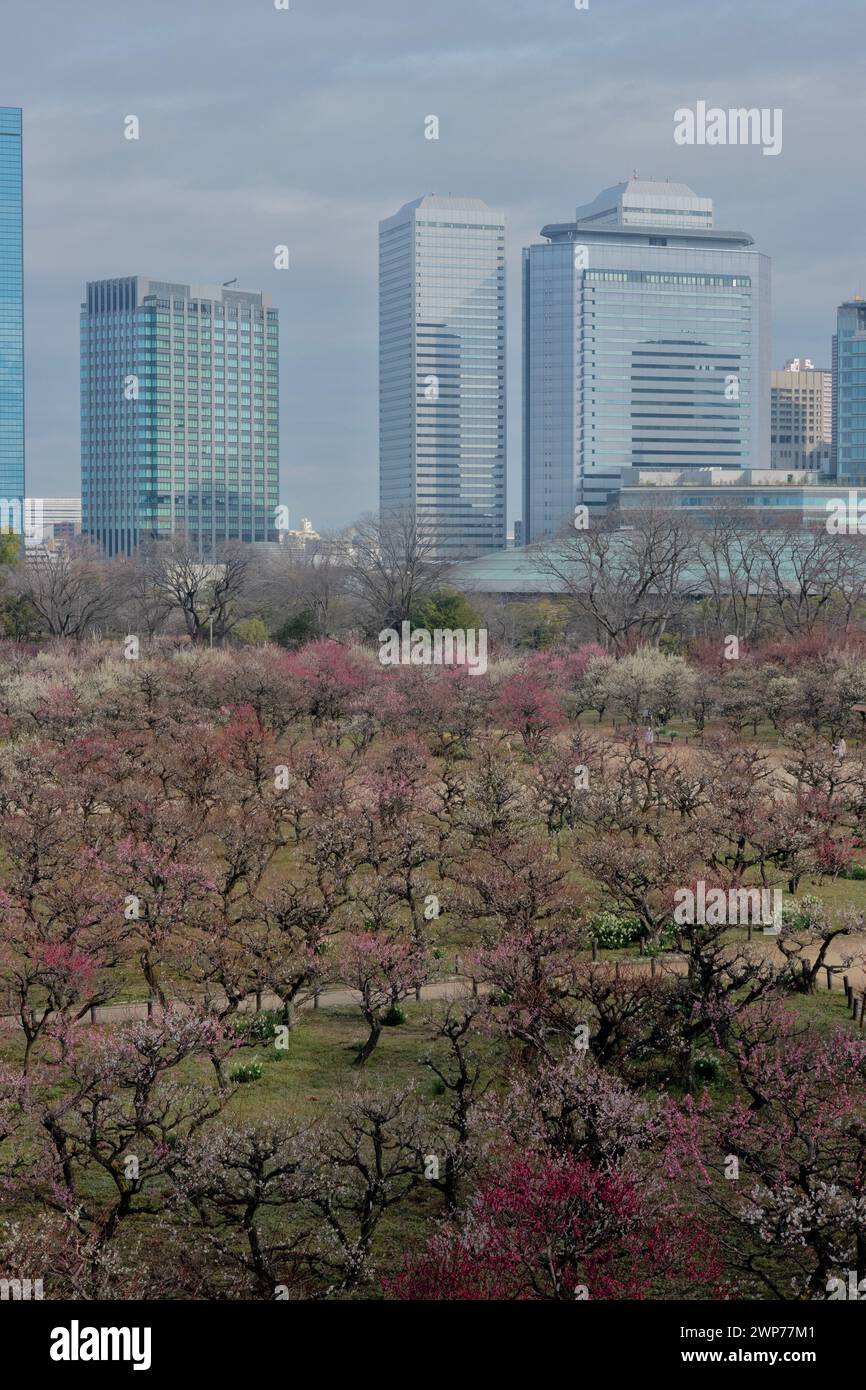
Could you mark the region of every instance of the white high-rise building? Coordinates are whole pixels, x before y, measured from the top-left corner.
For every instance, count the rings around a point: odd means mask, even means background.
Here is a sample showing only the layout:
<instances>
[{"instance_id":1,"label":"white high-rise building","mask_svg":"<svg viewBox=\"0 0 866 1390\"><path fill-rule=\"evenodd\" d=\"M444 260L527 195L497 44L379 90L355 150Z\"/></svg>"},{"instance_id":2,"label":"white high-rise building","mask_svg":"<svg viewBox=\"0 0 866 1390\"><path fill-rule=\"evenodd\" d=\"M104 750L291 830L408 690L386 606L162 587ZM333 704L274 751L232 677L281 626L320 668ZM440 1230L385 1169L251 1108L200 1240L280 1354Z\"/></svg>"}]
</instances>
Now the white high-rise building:
<instances>
[{"instance_id":1,"label":"white high-rise building","mask_svg":"<svg viewBox=\"0 0 866 1390\"><path fill-rule=\"evenodd\" d=\"M380 507L383 515L408 510L434 532L440 558L466 558L505 546L506 437L505 362L505 217L477 198L430 195L407 204L380 224Z\"/></svg>"},{"instance_id":2,"label":"white high-rise building","mask_svg":"<svg viewBox=\"0 0 866 1390\"><path fill-rule=\"evenodd\" d=\"M795 358L786 362L784 370L771 372L771 464L774 469L808 469L828 473L831 468L832 444L832 374L830 370L817 369L809 358Z\"/></svg>"}]
</instances>

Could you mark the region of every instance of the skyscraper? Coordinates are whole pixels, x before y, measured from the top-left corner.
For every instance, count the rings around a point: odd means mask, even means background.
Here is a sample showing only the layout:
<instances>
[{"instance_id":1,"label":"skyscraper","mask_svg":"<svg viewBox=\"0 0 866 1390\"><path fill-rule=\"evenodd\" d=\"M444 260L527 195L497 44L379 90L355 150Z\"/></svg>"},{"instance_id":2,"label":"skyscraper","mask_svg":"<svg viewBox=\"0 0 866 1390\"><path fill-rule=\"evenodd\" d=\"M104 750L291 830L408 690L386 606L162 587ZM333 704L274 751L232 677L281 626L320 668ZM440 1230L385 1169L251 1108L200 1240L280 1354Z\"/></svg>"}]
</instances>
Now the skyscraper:
<instances>
[{"instance_id":1,"label":"skyscraper","mask_svg":"<svg viewBox=\"0 0 866 1390\"><path fill-rule=\"evenodd\" d=\"M746 233L714 230L712 202L680 184L634 179L603 191L593 202L577 209L574 222L543 227L545 242L523 250L523 523L526 543L557 534L580 503L599 509L616 498L622 467L679 470L704 467L757 468L769 466L769 263Z\"/></svg>"},{"instance_id":2,"label":"skyscraper","mask_svg":"<svg viewBox=\"0 0 866 1390\"><path fill-rule=\"evenodd\" d=\"M380 223L380 503L382 515L406 509L434 533L440 558L462 558L505 546L506 428L505 409L505 218L479 199L428 195L408 204Z\"/></svg>"},{"instance_id":3,"label":"skyscraper","mask_svg":"<svg viewBox=\"0 0 866 1390\"><path fill-rule=\"evenodd\" d=\"M833 439L832 451L833 471L838 477L849 479L856 484L866 483L866 303L856 298L842 304L837 311L837 331L832 341Z\"/></svg>"},{"instance_id":4,"label":"skyscraper","mask_svg":"<svg viewBox=\"0 0 866 1390\"><path fill-rule=\"evenodd\" d=\"M112 555L132 552L141 541L183 534L204 559L214 558L224 541L276 541L279 460L278 361L278 315L261 293L215 286L178 284L137 276L88 283L81 313L81 441L83 531Z\"/></svg>"},{"instance_id":5,"label":"skyscraper","mask_svg":"<svg viewBox=\"0 0 866 1390\"><path fill-rule=\"evenodd\" d=\"M18 108L0 107L0 500L0 526L5 531L13 528L23 535L24 477L24 401L22 181L22 111Z\"/></svg>"},{"instance_id":6,"label":"skyscraper","mask_svg":"<svg viewBox=\"0 0 866 1390\"><path fill-rule=\"evenodd\" d=\"M832 381L831 372L815 368L809 358L788 360L783 371L773 371L771 375L771 464L772 468L805 469L829 473L831 464L832 420Z\"/></svg>"}]
</instances>

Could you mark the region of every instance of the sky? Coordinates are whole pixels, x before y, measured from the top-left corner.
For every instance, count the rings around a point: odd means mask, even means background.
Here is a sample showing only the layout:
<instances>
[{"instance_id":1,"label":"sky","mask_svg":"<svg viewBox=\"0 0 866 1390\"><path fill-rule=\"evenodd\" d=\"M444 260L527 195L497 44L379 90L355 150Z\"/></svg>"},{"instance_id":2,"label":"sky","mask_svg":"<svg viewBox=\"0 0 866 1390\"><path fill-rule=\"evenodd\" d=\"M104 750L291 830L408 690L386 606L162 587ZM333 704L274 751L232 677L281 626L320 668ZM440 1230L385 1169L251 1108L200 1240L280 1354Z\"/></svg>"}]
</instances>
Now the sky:
<instances>
[{"instance_id":1,"label":"sky","mask_svg":"<svg viewBox=\"0 0 866 1390\"><path fill-rule=\"evenodd\" d=\"M425 192L478 196L506 213L508 260L508 528L520 509L520 257L544 223L572 220L575 207L631 174L684 182L715 201L716 227L748 231L773 264L774 366L797 354L829 367L836 304L866 289L863 154L866 96L862 67L866 6L859 0L590 0L587 10L560 0L288 0L173 0L0 0L0 104L24 107L27 492L31 497L79 494L78 312L86 280L136 274L191 283L237 282L269 294L281 318L281 497L294 527L307 515L319 530L337 529L377 506L377 230L379 220ZM703 100L712 106L783 109L783 150L773 158L754 146L691 146L674 143L674 111ZM274 269L274 247L290 247L290 269ZM124 139L124 119L138 116L140 140ZM439 117L439 140L424 139L426 116Z\"/></svg>"}]
</instances>

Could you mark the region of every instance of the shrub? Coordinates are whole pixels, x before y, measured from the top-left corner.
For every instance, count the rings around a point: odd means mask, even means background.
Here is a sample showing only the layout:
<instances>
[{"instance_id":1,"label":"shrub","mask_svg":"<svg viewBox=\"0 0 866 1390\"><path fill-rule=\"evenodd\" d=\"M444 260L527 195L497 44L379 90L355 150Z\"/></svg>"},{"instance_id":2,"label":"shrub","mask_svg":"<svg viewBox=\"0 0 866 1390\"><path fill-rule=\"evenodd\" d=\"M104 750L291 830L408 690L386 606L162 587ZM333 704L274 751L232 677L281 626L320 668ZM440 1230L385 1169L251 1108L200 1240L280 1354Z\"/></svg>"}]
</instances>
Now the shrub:
<instances>
[{"instance_id":1,"label":"shrub","mask_svg":"<svg viewBox=\"0 0 866 1390\"><path fill-rule=\"evenodd\" d=\"M246 1045L260 1044L264 1046L272 1044L277 1036L276 1029L285 1022L277 1011L263 1011L252 1014L238 1014L226 1023L226 1034L240 1040Z\"/></svg>"},{"instance_id":2,"label":"shrub","mask_svg":"<svg viewBox=\"0 0 866 1390\"><path fill-rule=\"evenodd\" d=\"M393 1027L402 1025L406 1020L406 1016L405 1012L401 1006L394 1004L389 1008L382 1021L384 1026Z\"/></svg>"},{"instance_id":3,"label":"shrub","mask_svg":"<svg viewBox=\"0 0 866 1390\"><path fill-rule=\"evenodd\" d=\"M248 1063L240 1064L230 1073L231 1080L239 1084L245 1084L257 1081L262 1077L264 1068L262 1063L257 1058Z\"/></svg>"},{"instance_id":4,"label":"shrub","mask_svg":"<svg viewBox=\"0 0 866 1390\"><path fill-rule=\"evenodd\" d=\"M594 918L591 927L592 936L601 949L621 949L638 940L640 933L639 923L633 918L623 918L612 912L603 912Z\"/></svg>"},{"instance_id":5,"label":"shrub","mask_svg":"<svg viewBox=\"0 0 866 1390\"><path fill-rule=\"evenodd\" d=\"M782 909L782 918L783 926L794 931L805 930L813 925L813 910L822 906L817 896L806 894L793 905L784 905Z\"/></svg>"},{"instance_id":6,"label":"shrub","mask_svg":"<svg viewBox=\"0 0 866 1390\"><path fill-rule=\"evenodd\" d=\"M718 1060L712 1055L701 1055L694 1062L694 1074L697 1079L711 1083L716 1082L721 1078L721 1068Z\"/></svg>"},{"instance_id":7,"label":"shrub","mask_svg":"<svg viewBox=\"0 0 866 1390\"><path fill-rule=\"evenodd\" d=\"M260 617L240 619L235 625L232 631L232 637L236 642L246 645L264 645L268 640L268 630Z\"/></svg>"}]
</instances>

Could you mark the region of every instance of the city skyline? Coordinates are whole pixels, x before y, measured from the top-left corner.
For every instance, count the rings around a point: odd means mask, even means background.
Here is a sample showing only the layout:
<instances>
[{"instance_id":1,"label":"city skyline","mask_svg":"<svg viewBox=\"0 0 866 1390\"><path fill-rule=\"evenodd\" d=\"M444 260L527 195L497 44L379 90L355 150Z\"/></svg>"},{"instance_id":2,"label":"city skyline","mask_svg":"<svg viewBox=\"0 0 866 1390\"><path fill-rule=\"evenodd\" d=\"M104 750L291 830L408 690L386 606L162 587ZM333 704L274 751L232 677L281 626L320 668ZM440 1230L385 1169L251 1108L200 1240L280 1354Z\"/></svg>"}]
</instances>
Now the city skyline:
<instances>
[{"instance_id":1,"label":"city skyline","mask_svg":"<svg viewBox=\"0 0 866 1390\"><path fill-rule=\"evenodd\" d=\"M856 43L841 60L833 29L857 33L862 12L846 0L835 0L820 12L804 4L706 15L699 35L683 24L681 4L595 3L584 13L562 3L463 6L444 0L432 30L422 14L382 4L372 16L345 2L312 12L297 2L288 13L218 2L176 9L156 0L145 16L98 0L86 43L74 12L57 3L23 15L4 43L3 101L25 107L25 169L29 486L34 493L66 495L78 476L77 312L84 283L142 266L174 279L261 285L283 312L283 501L324 528L347 524L377 498L376 233L378 221L407 200L431 191L478 196L508 214L509 526L520 512L519 255L545 221L565 219L599 188L637 172L684 182L715 200L719 225L746 227L774 261L774 364L800 351L826 364L837 305L861 289L862 190L850 174L863 95L855 78ZM758 148L692 148L674 144L674 111L698 102L785 108L785 144L779 157L766 160ZM284 241L292 251L290 271L274 270L274 246ZM124 139L124 118L134 112L142 123L139 141ZM440 118L439 140L425 140L424 121L431 112ZM752 38L743 48L741 17Z\"/></svg>"}]
</instances>

